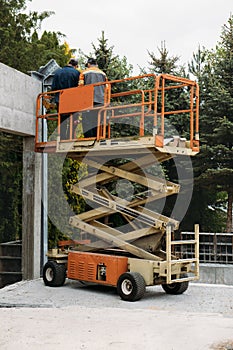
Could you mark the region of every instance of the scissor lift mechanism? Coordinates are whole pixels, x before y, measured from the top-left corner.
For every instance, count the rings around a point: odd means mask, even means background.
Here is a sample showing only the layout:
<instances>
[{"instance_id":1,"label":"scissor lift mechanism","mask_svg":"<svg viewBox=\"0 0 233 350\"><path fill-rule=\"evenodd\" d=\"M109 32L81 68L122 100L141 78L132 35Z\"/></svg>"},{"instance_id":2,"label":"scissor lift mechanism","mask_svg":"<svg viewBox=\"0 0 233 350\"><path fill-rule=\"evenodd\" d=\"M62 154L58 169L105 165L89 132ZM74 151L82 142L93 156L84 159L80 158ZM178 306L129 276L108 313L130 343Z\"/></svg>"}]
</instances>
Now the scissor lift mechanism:
<instances>
[{"instance_id":1,"label":"scissor lift mechanism","mask_svg":"<svg viewBox=\"0 0 233 350\"><path fill-rule=\"evenodd\" d=\"M36 152L60 153L81 161L94 171L72 187L72 191L95 205L93 209L70 218L70 225L78 229L81 233L79 241L62 242L59 248L48 252L48 262L44 265L43 276L45 284L51 286L63 285L65 278L116 286L121 299L133 301L142 298L146 286L161 284L167 293L176 294L184 293L188 286L188 282L199 278L199 256L198 225L195 226L195 240L172 240L172 233L178 229L179 222L147 208L147 204L179 192L180 186L176 184L145 172L155 161L159 164L178 155L193 156L199 152L198 115L198 100L199 94L198 85L193 81L168 75L157 76L150 74L105 83L105 103L98 111L98 123L96 138L85 138L81 135L77 138L74 132L73 120L77 114L93 109L93 95L95 86L103 83L59 91L60 95L59 110L54 113L42 107L45 101L49 102L55 92L47 92L39 95L37 101L36 140L35 148ZM111 194L106 187L112 180L123 179L144 186L147 190L134 196L129 201ZM166 135L165 119L171 116L189 115L190 121L189 138L181 138L177 135ZM184 91L190 98L189 108L184 110L167 111L165 107L167 95L175 91ZM113 123L120 120L132 120L132 117L138 121L138 134L131 137L114 137ZM128 224L127 232L108 226L108 216L118 212ZM177 258L174 247L183 244L194 246L194 257L190 259ZM70 121L70 136L68 140L60 140L61 114L68 114ZM52 121L56 123L56 136L43 140L40 131L44 122ZM136 79L143 87L142 89L117 92L112 91L119 83L132 84ZM111 157L125 158L127 161L120 165L110 161ZM124 98L134 97L133 103L124 102ZM84 231L88 237L88 241L82 239ZM150 129L145 128L150 119ZM145 84L150 82L149 87Z\"/></svg>"}]
</instances>

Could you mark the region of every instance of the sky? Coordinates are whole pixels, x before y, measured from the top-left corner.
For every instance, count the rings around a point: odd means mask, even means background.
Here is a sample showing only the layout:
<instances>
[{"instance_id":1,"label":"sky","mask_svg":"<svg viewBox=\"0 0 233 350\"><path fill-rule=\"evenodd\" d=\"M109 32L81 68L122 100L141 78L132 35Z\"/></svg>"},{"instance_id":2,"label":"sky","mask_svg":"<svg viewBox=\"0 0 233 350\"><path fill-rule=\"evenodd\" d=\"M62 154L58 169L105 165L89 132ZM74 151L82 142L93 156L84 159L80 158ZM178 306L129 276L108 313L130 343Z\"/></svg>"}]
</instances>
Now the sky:
<instances>
[{"instance_id":1,"label":"sky","mask_svg":"<svg viewBox=\"0 0 233 350\"><path fill-rule=\"evenodd\" d=\"M128 63L133 64L135 74L139 73L139 67L148 67L149 56L148 51L154 53L158 57L162 42L164 42L170 56L176 56L180 58L178 63L186 65L192 59L193 53L197 52L199 46L213 50L220 38L223 25L227 23L229 18L233 13L233 0L197 0L193 1L187 0L119 0L115 1L107 0L89 0L85 3L77 0L68 2L55 0L33 0L27 3L27 9L40 12L47 10L56 12L50 17L42 22L42 31L46 30L65 33L65 39L71 48L80 49L87 55L92 51L92 43L96 46L103 30L108 41L108 46L113 46L113 53L122 57L126 56Z\"/></svg>"}]
</instances>

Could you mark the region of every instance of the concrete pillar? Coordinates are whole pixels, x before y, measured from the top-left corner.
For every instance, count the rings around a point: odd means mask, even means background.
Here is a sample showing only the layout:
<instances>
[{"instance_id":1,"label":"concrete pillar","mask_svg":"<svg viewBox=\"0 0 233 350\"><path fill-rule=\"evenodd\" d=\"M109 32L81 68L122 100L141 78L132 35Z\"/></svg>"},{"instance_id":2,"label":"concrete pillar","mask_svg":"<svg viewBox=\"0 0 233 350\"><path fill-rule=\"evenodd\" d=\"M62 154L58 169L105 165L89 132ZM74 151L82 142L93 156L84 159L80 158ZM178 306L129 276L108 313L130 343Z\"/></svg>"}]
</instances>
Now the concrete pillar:
<instances>
[{"instance_id":1,"label":"concrete pillar","mask_svg":"<svg viewBox=\"0 0 233 350\"><path fill-rule=\"evenodd\" d=\"M41 154L34 152L34 137L24 137L23 158L23 199L22 237L22 267L23 279L32 279L40 277L41 242Z\"/></svg>"}]
</instances>

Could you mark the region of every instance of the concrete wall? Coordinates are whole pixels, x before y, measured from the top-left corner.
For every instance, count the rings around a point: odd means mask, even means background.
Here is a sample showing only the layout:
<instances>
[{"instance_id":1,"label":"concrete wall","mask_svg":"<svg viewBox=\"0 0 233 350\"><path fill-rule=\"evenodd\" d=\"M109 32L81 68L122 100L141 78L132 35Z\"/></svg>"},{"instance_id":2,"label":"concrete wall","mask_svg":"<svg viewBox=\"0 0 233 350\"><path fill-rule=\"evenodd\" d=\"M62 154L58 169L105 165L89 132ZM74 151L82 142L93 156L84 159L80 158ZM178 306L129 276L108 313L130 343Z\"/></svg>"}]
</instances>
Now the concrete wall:
<instances>
[{"instance_id":1,"label":"concrete wall","mask_svg":"<svg viewBox=\"0 0 233 350\"><path fill-rule=\"evenodd\" d=\"M35 119L36 103L36 98L42 89L41 82L27 75L0 63L0 130L5 132L12 133L24 136L23 149L23 206L22 217L22 270L24 279L31 279L40 277L41 238L41 155L34 152Z\"/></svg>"},{"instance_id":2,"label":"concrete wall","mask_svg":"<svg viewBox=\"0 0 233 350\"><path fill-rule=\"evenodd\" d=\"M200 278L198 282L203 283L214 284L218 284L233 285L233 265L217 264L200 264Z\"/></svg>"},{"instance_id":3,"label":"concrete wall","mask_svg":"<svg viewBox=\"0 0 233 350\"><path fill-rule=\"evenodd\" d=\"M38 80L34 79L27 75L20 72L1 63L0 64L0 129L10 133L16 133L25 136L35 136L35 119L36 97L41 91L41 84Z\"/></svg>"}]
</instances>

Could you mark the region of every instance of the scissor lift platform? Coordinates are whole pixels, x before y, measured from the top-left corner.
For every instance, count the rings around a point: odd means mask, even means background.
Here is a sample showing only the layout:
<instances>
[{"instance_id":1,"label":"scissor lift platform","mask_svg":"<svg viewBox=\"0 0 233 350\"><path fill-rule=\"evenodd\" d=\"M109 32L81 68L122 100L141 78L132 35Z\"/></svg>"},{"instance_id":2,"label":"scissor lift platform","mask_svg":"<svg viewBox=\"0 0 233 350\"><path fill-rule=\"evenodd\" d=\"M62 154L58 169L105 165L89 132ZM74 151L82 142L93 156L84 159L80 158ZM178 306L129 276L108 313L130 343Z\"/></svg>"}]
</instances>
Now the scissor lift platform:
<instances>
[{"instance_id":1,"label":"scissor lift platform","mask_svg":"<svg viewBox=\"0 0 233 350\"><path fill-rule=\"evenodd\" d=\"M35 150L40 152L61 154L84 163L89 168L88 175L71 187L73 193L82 197L94 206L89 210L70 218L70 225L81 233L79 242L69 241L56 249L48 252L49 261L44 265L43 276L45 284L51 286L63 285L66 277L83 281L115 286L122 299L132 301L140 299L143 295L146 286L161 284L167 293L178 294L182 293L187 289L189 281L199 279L198 240L198 226L195 227L195 240L175 241L171 239L172 233L178 229L180 223L155 211L150 204L168 196L179 193L180 185L147 171L152 165L160 165L167 160L177 156L195 156L199 151L198 116L198 85L193 81L168 75L155 76L151 74L122 80L103 83L105 90L104 104L98 111L97 134L92 138L84 138L82 133L77 136L73 126L75 118L88 110L93 110L93 96L95 85L59 91L60 95L59 111L53 112L43 109L43 101L51 99L55 92L46 92L38 96L37 105L36 139ZM110 182L124 180L144 190L123 198L112 193L107 189ZM175 90L187 94L189 101L187 109L167 111L165 106L169 93ZM166 126L166 118L182 115L190 118L189 130L185 137L180 137L172 126ZM194 257L190 259L182 259L175 254L174 246L188 244L194 245ZM62 113L68 115L70 128L69 133L70 137L65 140L60 140L61 120ZM117 212L126 222L125 228L113 227L109 224L109 217ZM134 80L144 88L117 92L111 92L115 87L123 82L131 86ZM135 134L127 136L119 136L119 130L123 130L124 123L134 125ZM43 140L40 130L45 129L45 123L53 123L54 131ZM118 135L114 137L114 128L117 124ZM124 102L124 98L133 98L132 102ZM82 241L84 233L89 240ZM115 159L124 159L118 164ZM144 82L149 82L149 88ZM84 101L82 105L81 96Z\"/></svg>"}]
</instances>

